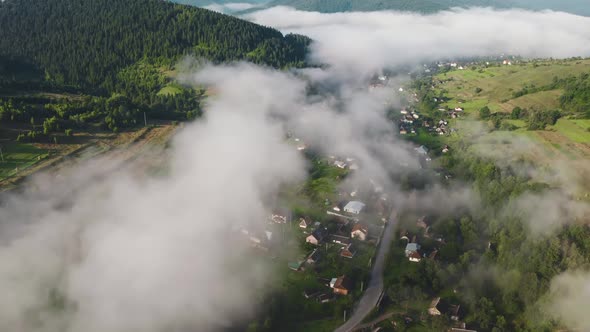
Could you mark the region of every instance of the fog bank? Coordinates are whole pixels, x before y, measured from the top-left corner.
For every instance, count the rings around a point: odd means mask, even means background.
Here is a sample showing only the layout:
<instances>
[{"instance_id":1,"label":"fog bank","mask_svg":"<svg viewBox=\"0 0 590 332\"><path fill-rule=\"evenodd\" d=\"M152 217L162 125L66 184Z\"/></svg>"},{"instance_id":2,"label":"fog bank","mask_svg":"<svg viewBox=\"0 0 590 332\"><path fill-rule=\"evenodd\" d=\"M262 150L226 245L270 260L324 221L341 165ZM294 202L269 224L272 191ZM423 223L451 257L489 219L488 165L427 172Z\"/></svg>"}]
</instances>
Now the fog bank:
<instances>
[{"instance_id":1,"label":"fog bank","mask_svg":"<svg viewBox=\"0 0 590 332\"><path fill-rule=\"evenodd\" d=\"M356 75L378 71L383 68L448 58L509 54L527 57L554 57L561 58L579 56L590 56L590 18L552 11L535 12L522 10L497 10L486 8L458 9L427 15L391 11L338 13L330 14L300 11L287 7L274 7L244 15L248 19L260 24L272 26L282 31L307 35L316 41L312 46L311 60L332 65Z\"/></svg>"}]
</instances>

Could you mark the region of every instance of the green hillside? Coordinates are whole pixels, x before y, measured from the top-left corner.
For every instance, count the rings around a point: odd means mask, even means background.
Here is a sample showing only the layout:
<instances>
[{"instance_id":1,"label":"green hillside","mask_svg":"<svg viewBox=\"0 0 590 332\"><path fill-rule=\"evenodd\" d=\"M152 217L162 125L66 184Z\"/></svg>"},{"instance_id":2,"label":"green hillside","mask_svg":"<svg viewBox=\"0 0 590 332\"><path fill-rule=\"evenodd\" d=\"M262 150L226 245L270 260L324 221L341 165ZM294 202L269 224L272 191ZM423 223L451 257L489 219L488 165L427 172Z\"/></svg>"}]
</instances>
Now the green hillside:
<instances>
[{"instance_id":1,"label":"green hillside","mask_svg":"<svg viewBox=\"0 0 590 332\"><path fill-rule=\"evenodd\" d=\"M147 125L169 125L173 122L194 119L202 114L201 102L205 94L203 89L180 85L173 80L177 72L176 63L187 55L204 58L215 63L238 60L244 60L277 68L303 66L310 41L307 37L296 35L283 35L277 30L204 9L158 0L130 0L120 1L98 0L9 0L0 3L0 134L2 144L33 149L28 143L58 151L65 151L64 145L75 149L80 145L90 144L105 132L130 132ZM32 152L30 157L17 154L19 149L5 149L5 160L15 160L13 164L6 164L8 176L25 166L43 160Z\"/></svg>"},{"instance_id":2,"label":"green hillside","mask_svg":"<svg viewBox=\"0 0 590 332\"><path fill-rule=\"evenodd\" d=\"M456 119L449 120L451 126L457 129L456 134L445 137L446 143L452 144L458 141L470 142L474 149L508 155L515 154L514 146L505 143L509 141L520 142L532 141L538 143L521 152L521 158L539 165L549 165L558 160L578 171L582 172L590 155L590 59L572 59L568 60L549 60L525 62L515 61L512 65L490 64L480 64L461 70L444 71L433 77L431 95L443 101L433 106L432 115L445 116L438 109L454 109L459 106L464 109L463 115ZM590 182L580 184L590 189Z\"/></svg>"}]
</instances>

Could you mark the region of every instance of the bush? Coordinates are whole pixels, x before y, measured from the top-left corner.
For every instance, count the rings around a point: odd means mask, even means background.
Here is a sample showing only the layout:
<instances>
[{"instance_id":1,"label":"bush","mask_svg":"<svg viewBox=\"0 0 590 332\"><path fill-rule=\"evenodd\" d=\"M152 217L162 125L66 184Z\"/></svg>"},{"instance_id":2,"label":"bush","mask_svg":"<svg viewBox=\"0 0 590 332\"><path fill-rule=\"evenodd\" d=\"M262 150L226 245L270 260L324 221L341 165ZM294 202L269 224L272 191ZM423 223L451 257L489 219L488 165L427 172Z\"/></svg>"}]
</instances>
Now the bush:
<instances>
[{"instance_id":1,"label":"bush","mask_svg":"<svg viewBox=\"0 0 590 332\"><path fill-rule=\"evenodd\" d=\"M66 129L64 133L65 133L65 136L72 136L72 129Z\"/></svg>"},{"instance_id":2,"label":"bush","mask_svg":"<svg viewBox=\"0 0 590 332\"><path fill-rule=\"evenodd\" d=\"M488 119L490 117L491 113L491 112L488 106L484 106L484 107L480 109L479 114L481 119Z\"/></svg>"},{"instance_id":3,"label":"bush","mask_svg":"<svg viewBox=\"0 0 590 332\"><path fill-rule=\"evenodd\" d=\"M556 110L550 111L536 111L529 115L528 126L528 130L544 130L547 125L554 125L561 116L560 112Z\"/></svg>"},{"instance_id":4,"label":"bush","mask_svg":"<svg viewBox=\"0 0 590 332\"><path fill-rule=\"evenodd\" d=\"M504 122L502 122L500 126L500 130L511 131L518 129L518 127L510 123Z\"/></svg>"},{"instance_id":5,"label":"bush","mask_svg":"<svg viewBox=\"0 0 590 332\"><path fill-rule=\"evenodd\" d=\"M511 119L520 119L526 116L526 110L524 110L519 107L516 107L512 110L511 115Z\"/></svg>"}]
</instances>

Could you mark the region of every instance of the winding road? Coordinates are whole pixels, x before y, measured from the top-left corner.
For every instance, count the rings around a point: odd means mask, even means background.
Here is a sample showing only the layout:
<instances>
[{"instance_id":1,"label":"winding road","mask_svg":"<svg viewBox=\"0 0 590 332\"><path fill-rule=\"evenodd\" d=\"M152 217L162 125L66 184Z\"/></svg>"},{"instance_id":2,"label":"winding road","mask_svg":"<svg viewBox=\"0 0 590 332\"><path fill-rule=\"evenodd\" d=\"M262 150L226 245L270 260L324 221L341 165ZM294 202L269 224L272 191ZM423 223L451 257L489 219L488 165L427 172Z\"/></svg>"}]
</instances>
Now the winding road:
<instances>
[{"instance_id":1,"label":"winding road","mask_svg":"<svg viewBox=\"0 0 590 332\"><path fill-rule=\"evenodd\" d=\"M383 234L373 267L371 273L371 277L368 288L365 291L361 299L356 306L353 314L345 323L335 330L335 332L348 332L353 331L372 310L376 305L383 291L383 275L385 264L385 260L391 246L391 242L393 239L397 213L395 210L390 213L389 221L386 225Z\"/></svg>"}]
</instances>

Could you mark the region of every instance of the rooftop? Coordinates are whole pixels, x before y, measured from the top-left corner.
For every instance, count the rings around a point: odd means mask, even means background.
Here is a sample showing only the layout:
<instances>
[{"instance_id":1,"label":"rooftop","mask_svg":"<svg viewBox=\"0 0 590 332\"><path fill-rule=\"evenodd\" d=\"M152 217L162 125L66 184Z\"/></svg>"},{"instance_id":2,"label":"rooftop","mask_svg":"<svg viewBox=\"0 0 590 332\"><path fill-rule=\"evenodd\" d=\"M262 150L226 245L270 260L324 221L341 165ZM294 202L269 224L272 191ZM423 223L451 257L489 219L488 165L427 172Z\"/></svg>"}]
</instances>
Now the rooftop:
<instances>
[{"instance_id":1,"label":"rooftop","mask_svg":"<svg viewBox=\"0 0 590 332\"><path fill-rule=\"evenodd\" d=\"M344 208L345 212L347 210L361 211L365 206L365 204L359 201L351 201L347 203Z\"/></svg>"},{"instance_id":2,"label":"rooftop","mask_svg":"<svg viewBox=\"0 0 590 332\"><path fill-rule=\"evenodd\" d=\"M418 251L420 249L420 245L416 243L408 243L405 250L408 251Z\"/></svg>"}]
</instances>

